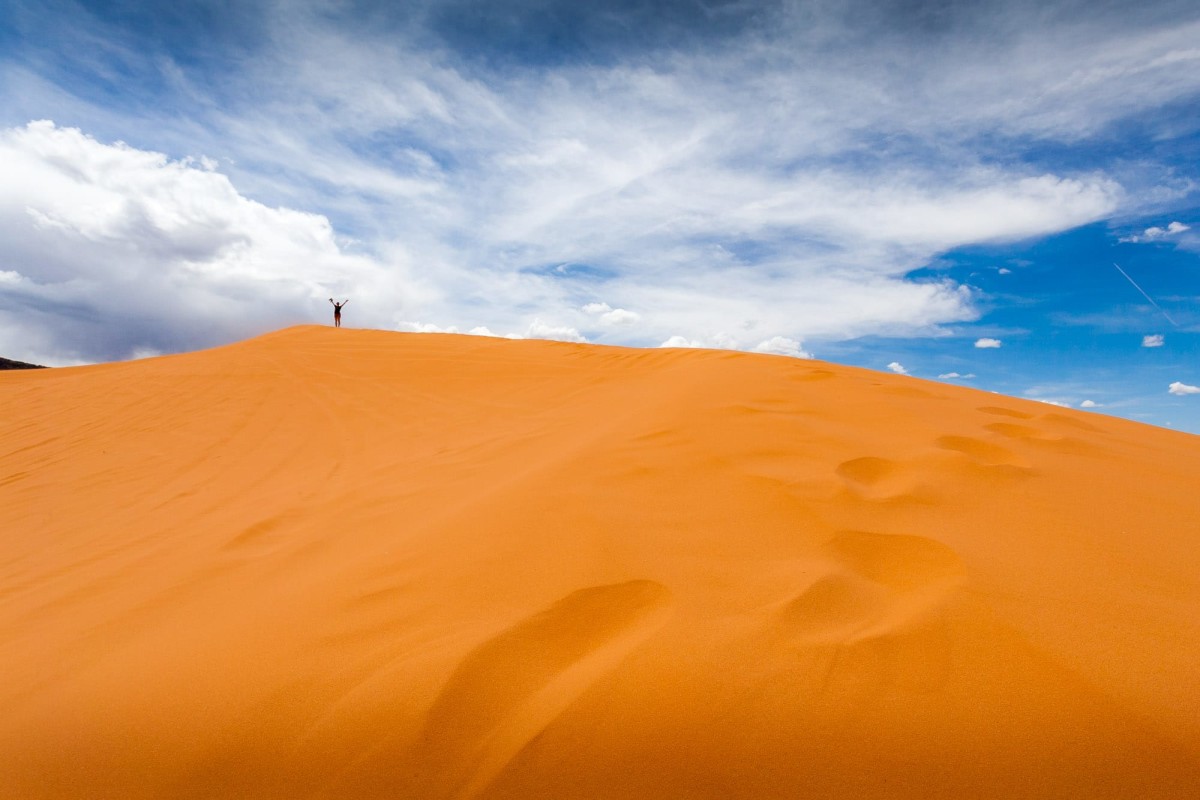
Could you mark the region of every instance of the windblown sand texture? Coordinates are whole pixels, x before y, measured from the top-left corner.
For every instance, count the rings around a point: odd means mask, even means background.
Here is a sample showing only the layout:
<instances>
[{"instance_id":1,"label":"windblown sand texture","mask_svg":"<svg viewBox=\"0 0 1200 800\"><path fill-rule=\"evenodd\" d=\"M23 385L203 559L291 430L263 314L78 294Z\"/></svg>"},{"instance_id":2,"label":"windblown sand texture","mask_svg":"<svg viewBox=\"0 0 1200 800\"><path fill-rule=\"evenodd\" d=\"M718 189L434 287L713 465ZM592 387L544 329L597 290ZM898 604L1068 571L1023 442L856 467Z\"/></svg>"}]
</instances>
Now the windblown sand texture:
<instances>
[{"instance_id":1,"label":"windblown sand texture","mask_svg":"<svg viewBox=\"0 0 1200 800\"><path fill-rule=\"evenodd\" d=\"M216 350L150 360L0 375L0 794L19 798L1200 798L1200 437L976 391L813 361L716 351L627 349L546 342L300 327Z\"/></svg>"}]
</instances>

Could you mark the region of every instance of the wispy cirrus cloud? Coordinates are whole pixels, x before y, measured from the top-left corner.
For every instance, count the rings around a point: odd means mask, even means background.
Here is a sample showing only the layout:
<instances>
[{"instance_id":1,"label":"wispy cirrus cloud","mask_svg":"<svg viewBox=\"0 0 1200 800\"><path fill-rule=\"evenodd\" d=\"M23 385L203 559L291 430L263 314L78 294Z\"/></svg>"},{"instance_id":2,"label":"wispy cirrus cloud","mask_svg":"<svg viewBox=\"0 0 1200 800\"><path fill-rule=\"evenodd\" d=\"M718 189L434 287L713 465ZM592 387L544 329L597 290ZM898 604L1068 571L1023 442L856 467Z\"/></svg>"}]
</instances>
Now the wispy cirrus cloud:
<instances>
[{"instance_id":1,"label":"wispy cirrus cloud","mask_svg":"<svg viewBox=\"0 0 1200 800\"><path fill-rule=\"evenodd\" d=\"M480 7L434 2L394 7L286 2L256 8L237 24L213 22L213 53L186 42L161 21L139 27L82 8L31 35L2 63L8 87L37 86L47 105L91 143L64 157L82 172L76 190L139 199L144 188L86 168L132 130L141 140L121 151L145 175L182 186L201 172L229 186L204 213L231 220L258 203L257 222L229 222L257 266L225 275L260 304L256 325L312 316L305 304L335 288L356 297L357 323L554 335L635 344L679 341L799 354L808 339L934 334L944 325L978 318L976 290L948 280L914 282L907 273L954 246L1046 235L1138 207L1140 192L1104 160L1057 165L1035 155L1035 143L1076 144L1129 117L1200 92L1195 15L1127 15L1070 4L1039 7L995 3L965 14L932 5L918 26L910 5L866 3L842 7L717 3L704 12L565 4L552 16L520 2ZM188 301L181 315L145 316L143 328L164 327L156 336L119 326L81 355L75 338L87 315L112 320L113 309L81 300L47 307L39 353L114 359L143 346L172 350L244 335L251 302ZM92 293L118 295L124 287L113 271L9 250L1 264L32 286L58 268L57 300L71 279L87 281ZM213 293L232 256L218 247L189 261L169 236L155 272L195 282L197 298ZM37 110L10 88L8 158L31 170L47 168L35 139L71 130L22 127ZM286 232L315 225L311 250L266 245L272 224L293 244L305 239ZM130 74L139 90L119 109L105 90ZM43 226L38 246L68 248L71 234ZM168 288L149 278L139 282L148 307ZM128 241L163 239L153 216ZM11 209L44 202L13 184ZM23 209L0 224L30 225ZM237 71L223 65L221 54L236 54ZM200 213L173 200L176 215ZM0 344L20 357L15 337ZM91 43L76 55L66 41Z\"/></svg>"}]
</instances>

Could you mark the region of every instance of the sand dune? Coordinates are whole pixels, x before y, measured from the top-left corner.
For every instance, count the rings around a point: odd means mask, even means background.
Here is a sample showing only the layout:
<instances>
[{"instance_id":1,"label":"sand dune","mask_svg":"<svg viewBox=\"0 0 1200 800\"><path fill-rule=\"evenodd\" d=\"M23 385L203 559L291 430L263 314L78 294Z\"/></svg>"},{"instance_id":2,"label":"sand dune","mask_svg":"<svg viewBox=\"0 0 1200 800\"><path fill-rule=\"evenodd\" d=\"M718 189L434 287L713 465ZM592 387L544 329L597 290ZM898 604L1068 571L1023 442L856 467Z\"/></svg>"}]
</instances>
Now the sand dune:
<instances>
[{"instance_id":1,"label":"sand dune","mask_svg":"<svg viewBox=\"0 0 1200 800\"><path fill-rule=\"evenodd\" d=\"M80 798L1190 798L1200 796L1200 501L1200 437L955 387L812 361L717 351L624 349L542 342L301 327L211 351L127 363L0 374L0 782L4 796Z\"/></svg>"}]
</instances>

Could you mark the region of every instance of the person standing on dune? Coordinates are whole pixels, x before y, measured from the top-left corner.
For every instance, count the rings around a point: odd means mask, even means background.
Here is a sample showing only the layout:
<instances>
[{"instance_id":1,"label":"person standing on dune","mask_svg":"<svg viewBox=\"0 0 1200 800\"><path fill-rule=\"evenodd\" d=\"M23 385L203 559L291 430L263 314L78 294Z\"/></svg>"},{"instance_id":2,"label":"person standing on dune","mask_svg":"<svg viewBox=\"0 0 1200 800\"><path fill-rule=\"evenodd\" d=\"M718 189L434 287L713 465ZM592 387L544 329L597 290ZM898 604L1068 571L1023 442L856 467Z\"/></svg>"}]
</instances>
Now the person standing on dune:
<instances>
[{"instance_id":1,"label":"person standing on dune","mask_svg":"<svg viewBox=\"0 0 1200 800\"><path fill-rule=\"evenodd\" d=\"M329 300L334 307L334 322L335 326L340 328L341 322L341 310L344 305L348 304L349 300L348 298L340 303L335 302L331 297Z\"/></svg>"}]
</instances>

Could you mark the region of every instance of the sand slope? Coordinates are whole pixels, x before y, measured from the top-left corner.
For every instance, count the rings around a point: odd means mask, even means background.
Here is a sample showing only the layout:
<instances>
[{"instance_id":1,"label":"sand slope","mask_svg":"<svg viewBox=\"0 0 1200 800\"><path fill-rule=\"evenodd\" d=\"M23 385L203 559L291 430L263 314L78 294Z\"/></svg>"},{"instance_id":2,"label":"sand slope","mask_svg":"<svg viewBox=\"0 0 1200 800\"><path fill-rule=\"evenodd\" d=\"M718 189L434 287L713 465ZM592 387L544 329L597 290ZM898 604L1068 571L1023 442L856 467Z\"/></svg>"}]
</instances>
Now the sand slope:
<instances>
[{"instance_id":1,"label":"sand slope","mask_svg":"<svg viewBox=\"0 0 1200 800\"><path fill-rule=\"evenodd\" d=\"M91 367L0 375L0 785L10 797L751 798L1200 797L1200 498L1200 438L955 387L816 362L718 351L621 349L542 342L301 327L203 353Z\"/></svg>"}]
</instances>

